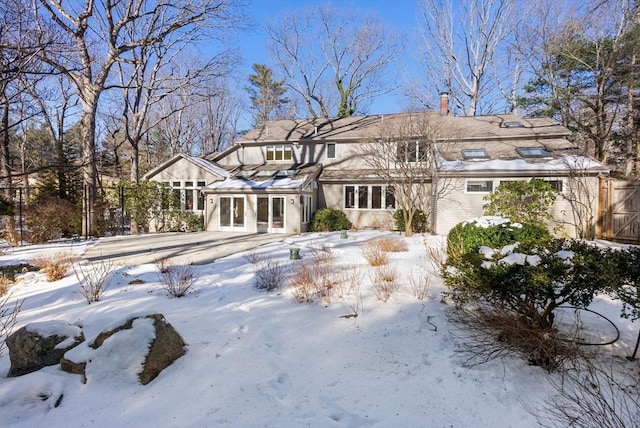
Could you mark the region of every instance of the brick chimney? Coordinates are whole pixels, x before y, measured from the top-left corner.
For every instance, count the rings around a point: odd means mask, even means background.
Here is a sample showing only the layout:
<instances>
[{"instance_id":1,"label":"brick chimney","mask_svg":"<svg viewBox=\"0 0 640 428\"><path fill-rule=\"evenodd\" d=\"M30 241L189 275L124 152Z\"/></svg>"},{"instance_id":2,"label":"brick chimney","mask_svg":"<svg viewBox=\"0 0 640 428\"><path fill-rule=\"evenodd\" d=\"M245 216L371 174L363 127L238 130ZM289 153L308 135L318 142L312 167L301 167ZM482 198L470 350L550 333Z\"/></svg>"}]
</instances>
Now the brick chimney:
<instances>
[{"instance_id":1,"label":"brick chimney","mask_svg":"<svg viewBox=\"0 0 640 428\"><path fill-rule=\"evenodd\" d=\"M443 116L447 116L449 113L449 93L447 92L441 92L440 95L440 115Z\"/></svg>"}]
</instances>

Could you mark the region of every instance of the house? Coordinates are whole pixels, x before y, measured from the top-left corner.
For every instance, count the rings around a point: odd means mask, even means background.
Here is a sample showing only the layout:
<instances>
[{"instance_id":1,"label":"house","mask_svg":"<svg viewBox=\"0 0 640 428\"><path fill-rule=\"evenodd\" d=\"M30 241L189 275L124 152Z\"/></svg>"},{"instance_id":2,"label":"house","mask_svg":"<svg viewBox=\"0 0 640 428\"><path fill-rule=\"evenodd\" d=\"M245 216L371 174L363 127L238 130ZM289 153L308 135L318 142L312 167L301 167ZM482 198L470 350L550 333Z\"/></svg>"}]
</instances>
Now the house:
<instances>
[{"instance_id":1,"label":"house","mask_svg":"<svg viewBox=\"0 0 640 428\"><path fill-rule=\"evenodd\" d=\"M394 228L393 213L399 206L397 199L400 182L411 176L413 191L422 196L421 208L430 214L430 224L434 233L445 234L460 221L483 214L484 197L504 181L525 180L536 177L548 180L560 195L553 209L556 226L571 236L577 235L580 229L594 227L597 204L598 178L610 172L603 165L581 154L569 139L570 131L547 118L524 119L513 115L458 117L441 112L432 112L361 116L333 119L272 120L246 134L229 149L201 158L178 155L146 174L143 178L165 182L181 193L184 209L204 213L206 230L276 233L301 233L309 230L312 216L317 209L331 207L343 210L355 228Z\"/></svg>"}]
</instances>

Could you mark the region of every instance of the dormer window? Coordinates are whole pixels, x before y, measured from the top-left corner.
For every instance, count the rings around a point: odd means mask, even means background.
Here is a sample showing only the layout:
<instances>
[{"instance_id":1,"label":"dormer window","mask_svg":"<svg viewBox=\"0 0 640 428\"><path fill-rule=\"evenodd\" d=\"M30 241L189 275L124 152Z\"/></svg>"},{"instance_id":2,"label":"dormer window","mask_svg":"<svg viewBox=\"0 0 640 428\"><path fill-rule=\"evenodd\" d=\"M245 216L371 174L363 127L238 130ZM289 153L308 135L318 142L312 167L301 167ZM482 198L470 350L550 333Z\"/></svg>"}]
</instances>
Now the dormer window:
<instances>
[{"instance_id":1,"label":"dormer window","mask_svg":"<svg viewBox=\"0 0 640 428\"><path fill-rule=\"evenodd\" d=\"M519 155L524 158L543 158L551 156L550 152L543 147L520 147L515 149Z\"/></svg>"},{"instance_id":2,"label":"dormer window","mask_svg":"<svg viewBox=\"0 0 640 428\"><path fill-rule=\"evenodd\" d=\"M484 148L480 148L478 149L463 149L462 151L462 155L465 160L488 160L489 156L487 152Z\"/></svg>"}]
</instances>

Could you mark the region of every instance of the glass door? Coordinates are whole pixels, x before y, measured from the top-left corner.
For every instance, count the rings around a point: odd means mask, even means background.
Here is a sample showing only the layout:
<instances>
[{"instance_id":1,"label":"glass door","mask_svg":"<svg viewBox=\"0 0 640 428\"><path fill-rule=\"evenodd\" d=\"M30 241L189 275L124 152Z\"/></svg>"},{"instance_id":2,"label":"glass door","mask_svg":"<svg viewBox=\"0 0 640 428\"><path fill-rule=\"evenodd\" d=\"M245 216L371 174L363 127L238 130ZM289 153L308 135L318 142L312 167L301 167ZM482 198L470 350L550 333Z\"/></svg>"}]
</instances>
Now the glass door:
<instances>
[{"instance_id":1,"label":"glass door","mask_svg":"<svg viewBox=\"0 0 640 428\"><path fill-rule=\"evenodd\" d=\"M273 196L271 202L271 231L277 233L284 233L285 229L285 198L280 196Z\"/></svg>"},{"instance_id":2,"label":"glass door","mask_svg":"<svg viewBox=\"0 0 640 428\"><path fill-rule=\"evenodd\" d=\"M244 229L245 205L245 201L244 197L228 197L220 197L219 213L220 219L220 228L233 229Z\"/></svg>"}]
</instances>

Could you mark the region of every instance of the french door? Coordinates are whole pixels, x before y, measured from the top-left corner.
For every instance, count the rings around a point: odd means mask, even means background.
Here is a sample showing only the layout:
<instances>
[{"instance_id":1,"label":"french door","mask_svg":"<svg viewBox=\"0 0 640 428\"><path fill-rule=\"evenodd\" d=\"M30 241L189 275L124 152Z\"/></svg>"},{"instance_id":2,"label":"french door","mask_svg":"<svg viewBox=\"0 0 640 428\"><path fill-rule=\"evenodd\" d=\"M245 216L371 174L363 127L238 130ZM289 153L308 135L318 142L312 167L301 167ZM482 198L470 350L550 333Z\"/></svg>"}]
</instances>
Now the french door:
<instances>
[{"instance_id":1,"label":"french door","mask_svg":"<svg viewBox=\"0 0 640 428\"><path fill-rule=\"evenodd\" d=\"M285 233L285 197L281 196L259 196L257 199L257 231L260 233Z\"/></svg>"},{"instance_id":2,"label":"french door","mask_svg":"<svg viewBox=\"0 0 640 428\"><path fill-rule=\"evenodd\" d=\"M226 229L229 230L235 229L236 230L245 228L245 197L233 197L221 196L220 199L219 211L220 219L220 230Z\"/></svg>"}]
</instances>

